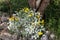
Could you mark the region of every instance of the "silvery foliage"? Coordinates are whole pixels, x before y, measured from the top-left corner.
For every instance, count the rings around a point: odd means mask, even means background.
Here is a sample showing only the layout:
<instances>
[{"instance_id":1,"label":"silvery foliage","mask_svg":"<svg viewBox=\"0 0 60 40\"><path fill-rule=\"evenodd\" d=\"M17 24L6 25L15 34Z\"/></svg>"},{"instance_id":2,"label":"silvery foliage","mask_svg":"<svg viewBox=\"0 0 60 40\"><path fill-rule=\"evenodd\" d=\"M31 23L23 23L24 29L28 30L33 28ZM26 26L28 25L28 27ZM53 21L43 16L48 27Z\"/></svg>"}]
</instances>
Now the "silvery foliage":
<instances>
[{"instance_id":1,"label":"silvery foliage","mask_svg":"<svg viewBox=\"0 0 60 40\"><path fill-rule=\"evenodd\" d=\"M37 14L37 13L33 11L32 10L27 13L23 13L21 9L18 13L17 11L16 14L19 19L19 21L15 22L17 21L9 21L10 25L9 24L8 29L13 31L17 33L19 33L19 32L25 36L27 36L31 35L31 39L34 39L32 38L36 39L40 36L36 33L43 31L41 30L45 30L45 29L42 25L38 26L37 24L37 20L39 20L35 17ZM33 15L32 17L28 17L28 16L32 11ZM33 22L34 20L35 26L31 25L32 20Z\"/></svg>"}]
</instances>

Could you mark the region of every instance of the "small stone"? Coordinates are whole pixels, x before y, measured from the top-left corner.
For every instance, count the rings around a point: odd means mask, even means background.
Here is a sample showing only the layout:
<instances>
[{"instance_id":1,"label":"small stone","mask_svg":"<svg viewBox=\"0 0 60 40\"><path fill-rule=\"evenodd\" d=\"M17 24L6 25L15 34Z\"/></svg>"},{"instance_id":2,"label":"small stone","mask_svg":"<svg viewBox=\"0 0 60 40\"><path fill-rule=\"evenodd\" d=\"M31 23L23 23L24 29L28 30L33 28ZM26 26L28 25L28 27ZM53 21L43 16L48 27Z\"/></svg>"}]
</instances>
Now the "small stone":
<instances>
[{"instance_id":1,"label":"small stone","mask_svg":"<svg viewBox=\"0 0 60 40\"><path fill-rule=\"evenodd\" d=\"M55 35L52 33L51 35L50 33L50 38L53 39L54 39Z\"/></svg>"},{"instance_id":2,"label":"small stone","mask_svg":"<svg viewBox=\"0 0 60 40\"><path fill-rule=\"evenodd\" d=\"M43 34L41 38L41 40L48 40L48 36L45 34Z\"/></svg>"},{"instance_id":3,"label":"small stone","mask_svg":"<svg viewBox=\"0 0 60 40\"><path fill-rule=\"evenodd\" d=\"M17 40L17 34L13 34L12 36L13 40Z\"/></svg>"}]
</instances>

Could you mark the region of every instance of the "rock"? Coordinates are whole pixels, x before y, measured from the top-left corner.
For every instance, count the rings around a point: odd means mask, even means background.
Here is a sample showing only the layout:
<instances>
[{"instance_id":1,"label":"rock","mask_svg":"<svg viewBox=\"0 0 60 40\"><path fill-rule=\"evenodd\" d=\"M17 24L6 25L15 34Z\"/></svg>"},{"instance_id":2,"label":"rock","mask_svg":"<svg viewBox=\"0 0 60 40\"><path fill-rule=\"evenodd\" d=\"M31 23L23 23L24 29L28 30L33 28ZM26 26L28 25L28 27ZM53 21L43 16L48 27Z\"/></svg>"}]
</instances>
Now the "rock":
<instances>
[{"instance_id":1,"label":"rock","mask_svg":"<svg viewBox=\"0 0 60 40\"><path fill-rule=\"evenodd\" d=\"M47 35L45 34L43 34L41 38L41 40L49 40Z\"/></svg>"},{"instance_id":2,"label":"rock","mask_svg":"<svg viewBox=\"0 0 60 40\"><path fill-rule=\"evenodd\" d=\"M52 32L50 35L50 40L54 40L55 38L55 36Z\"/></svg>"},{"instance_id":3,"label":"rock","mask_svg":"<svg viewBox=\"0 0 60 40\"><path fill-rule=\"evenodd\" d=\"M12 39L11 34L4 32L6 33L1 33L0 36L1 39L6 40L11 40Z\"/></svg>"},{"instance_id":4,"label":"rock","mask_svg":"<svg viewBox=\"0 0 60 40\"><path fill-rule=\"evenodd\" d=\"M15 40L17 40L17 34L16 33L12 35L12 39Z\"/></svg>"}]
</instances>

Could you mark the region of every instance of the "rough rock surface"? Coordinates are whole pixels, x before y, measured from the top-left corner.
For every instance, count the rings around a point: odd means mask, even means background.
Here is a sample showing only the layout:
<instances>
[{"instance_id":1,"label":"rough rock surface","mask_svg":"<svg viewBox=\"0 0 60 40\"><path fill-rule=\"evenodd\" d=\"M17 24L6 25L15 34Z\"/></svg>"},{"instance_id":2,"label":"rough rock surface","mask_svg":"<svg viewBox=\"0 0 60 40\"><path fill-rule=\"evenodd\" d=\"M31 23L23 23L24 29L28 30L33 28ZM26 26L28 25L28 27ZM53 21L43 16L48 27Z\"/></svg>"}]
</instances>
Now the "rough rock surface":
<instances>
[{"instance_id":1,"label":"rough rock surface","mask_svg":"<svg viewBox=\"0 0 60 40\"><path fill-rule=\"evenodd\" d=\"M17 40L17 35L15 34L11 35L10 33L4 32L6 33L1 33L0 36L0 40Z\"/></svg>"}]
</instances>

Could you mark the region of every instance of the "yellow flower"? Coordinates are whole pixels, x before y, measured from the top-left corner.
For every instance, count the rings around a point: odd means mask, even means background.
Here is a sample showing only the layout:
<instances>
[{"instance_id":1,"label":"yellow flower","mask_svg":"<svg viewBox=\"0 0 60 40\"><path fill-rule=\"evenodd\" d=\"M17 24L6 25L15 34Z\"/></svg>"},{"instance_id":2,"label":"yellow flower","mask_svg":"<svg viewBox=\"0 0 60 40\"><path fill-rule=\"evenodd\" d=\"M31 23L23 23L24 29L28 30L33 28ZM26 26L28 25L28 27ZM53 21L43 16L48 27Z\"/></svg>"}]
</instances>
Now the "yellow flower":
<instances>
[{"instance_id":1,"label":"yellow flower","mask_svg":"<svg viewBox=\"0 0 60 40\"><path fill-rule=\"evenodd\" d=\"M40 17L40 15L35 16L39 19Z\"/></svg>"},{"instance_id":2,"label":"yellow flower","mask_svg":"<svg viewBox=\"0 0 60 40\"><path fill-rule=\"evenodd\" d=\"M24 12L26 12L26 14L29 10L29 8L24 8Z\"/></svg>"},{"instance_id":3,"label":"yellow flower","mask_svg":"<svg viewBox=\"0 0 60 40\"><path fill-rule=\"evenodd\" d=\"M33 15L28 15L30 17Z\"/></svg>"},{"instance_id":4,"label":"yellow flower","mask_svg":"<svg viewBox=\"0 0 60 40\"><path fill-rule=\"evenodd\" d=\"M12 17L8 19L10 20L8 21L18 21L18 18Z\"/></svg>"},{"instance_id":5,"label":"yellow flower","mask_svg":"<svg viewBox=\"0 0 60 40\"><path fill-rule=\"evenodd\" d=\"M44 20L40 21L41 20L38 20L37 25L40 25L40 22L43 26L44 24Z\"/></svg>"},{"instance_id":6,"label":"yellow flower","mask_svg":"<svg viewBox=\"0 0 60 40\"><path fill-rule=\"evenodd\" d=\"M17 21L20 19L16 18L14 19Z\"/></svg>"},{"instance_id":7,"label":"yellow flower","mask_svg":"<svg viewBox=\"0 0 60 40\"><path fill-rule=\"evenodd\" d=\"M38 32L39 37L40 35L44 35L43 34L42 32Z\"/></svg>"},{"instance_id":8,"label":"yellow flower","mask_svg":"<svg viewBox=\"0 0 60 40\"><path fill-rule=\"evenodd\" d=\"M8 21L14 21L14 17L12 17L8 19L10 20Z\"/></svg>"},{"instance_id":9,"label":"yellow flower","mask_svg":"<svg viewBox=\"0 0 60 40\"><path fill-rule=\"evenodd\" d=\"M33 13L31 13L27 16L30 17L34 16L33 15Z\"/></svg>"},{"instance_id":10,"label":"yellow flower","mask_svg":"<svg viewBox=\"0 0 60 40\"><path fill-rule=\"evenodd\" d=\"M42 20L41 23L44 24L44 20Z\"/></svg>"},{"instance_id":11,"label":"yellow flower","mask_svg":"<svg viewBox=\"0 0 60 40\"><path fill-rule=\"evenodd\" d=\"M40 21L38 21L37 24L40 25Z\"/></svg>"}]
</instances>

